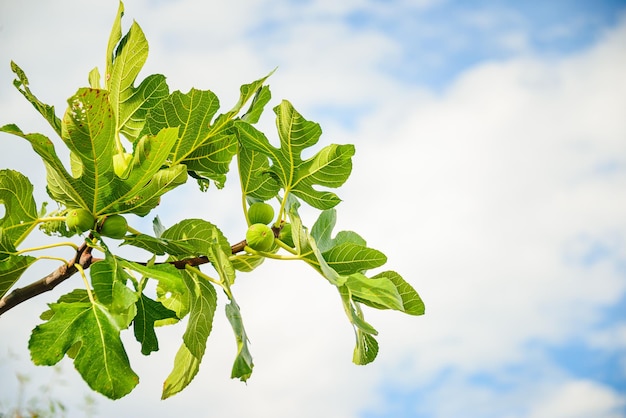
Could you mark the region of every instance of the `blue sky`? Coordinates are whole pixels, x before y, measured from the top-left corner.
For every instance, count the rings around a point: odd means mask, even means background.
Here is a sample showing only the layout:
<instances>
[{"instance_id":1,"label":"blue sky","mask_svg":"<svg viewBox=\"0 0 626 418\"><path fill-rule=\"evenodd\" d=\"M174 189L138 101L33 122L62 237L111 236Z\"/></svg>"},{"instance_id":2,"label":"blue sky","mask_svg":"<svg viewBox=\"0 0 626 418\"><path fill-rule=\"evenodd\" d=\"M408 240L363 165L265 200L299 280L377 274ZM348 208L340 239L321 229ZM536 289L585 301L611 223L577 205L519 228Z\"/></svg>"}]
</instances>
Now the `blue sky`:
<instances>
[{"instance_id":1,"label":"blue sky","mask_svg":"<svg viewBox=\"0 0 626 418\"><path fill-rule=\"evenodd\" d=\"M384 65L384 69L393 76L412 84L427 85L431 88L444 87L464 70L485 60L503 60L525 52L561 55L573 52L590 45L607 26L615 25L623 6L622 2L556 1L543 2L539 1L521 2L501 1L469 1L465 2L441 2L432 7L416 8L403 17L400 25L396 15L386 16L357 9L346 17L348 21L356 30L377 30L385 33L402 46L401 60ZM393 8L393 2L378 2L381 8Z\"/></svg>"},{"instance_id":2,"label":"blue sky","mask_svg":"<svg viewBox=\"0 0 626 418\"><path fill-rule=\"evenodd\" d=\"M255 277L243 276L236 285L257 366L247 386L228 379L233 349L228 325L218 317L200 373L186 391L162 403L159 392L181 339L178 331L162 329L160 352L147 358L131 351L131 361L142 382L128 397L114 403L94 394L98 416L127 416L142 413L157 417L183 413L189 416L357 417L364 418L413 417L626 418L626 171L626 4L618 1L453 1L433 0L379 1L345 0L232 2L216 4L192 0L169 1L126 1L125 24L137 19L151 44L144 75L156 72L166 74L171 89L211 88L226 108L237 99L238 87L279 67L270 80L274 104L286 97L307 117L322 123L322 142L356 143L353 176L340 192L338 229L354 229L389 257L388 265L409 280L426 301L427 315L417 318L367 310L367 319L381 331L379 359L365 368L351 365L352 336L332 290L303 267L265 265ZM27 72L35 95L63 110L66 98L86 82L88 70L102 63L116 2L66 0L47 5L27 0L0 4L0 124L16 122L23 130L49 132L28 103L12 88L9 62L12 58ZM66 284L55 292L11 311L0 319L0 356L0 409L15 395L17 370L37 383L54 379L55 371L28 363L27 338L45 304L79 284ZM242 234L241 218L226 208L211 209L217 194L192 195L193 186L172 193L171 202L187 202L158 208L158 215L167 226L184 218L202 216L221 226L233 242ZM22 170L38 188L37 202L44 200L43 168L29 160L29 149L16 138L1 136L8 149L0 156L0 166ZM61 365L63 384L52 392L70 406L68 417L82 416L79 406L88 390L67 361ZM221 195L237 200L236 180ZM269 110L260 125L271 132L274 124ZM134 226L149 230L151 219L135 219ZM49 272L43 265L32 273L35 279Z\"/></svg>"}]
</instances>

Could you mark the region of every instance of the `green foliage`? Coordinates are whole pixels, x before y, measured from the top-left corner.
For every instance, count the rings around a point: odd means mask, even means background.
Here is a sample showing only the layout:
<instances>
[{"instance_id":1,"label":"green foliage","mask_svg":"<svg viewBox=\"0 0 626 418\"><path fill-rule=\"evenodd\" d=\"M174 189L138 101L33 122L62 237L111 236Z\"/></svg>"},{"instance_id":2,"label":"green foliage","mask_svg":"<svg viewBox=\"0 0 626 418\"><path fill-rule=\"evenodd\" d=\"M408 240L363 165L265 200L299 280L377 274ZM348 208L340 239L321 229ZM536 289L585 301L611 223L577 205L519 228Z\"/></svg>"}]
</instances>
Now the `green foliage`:
<instances>
[{"instance_id":1,"label":"green foliage","mask_svg":"<svg viewBox=\"0 0 626 418\"><path fill-rule=\"evenodd\" d=\"M352 360L358 365L372 362L378 353L377 330L364 319L363 307L401 311L412 316L424 314L424 304L412 286L393 270L370 275L368 271L382 267L388 260L382 252L367 246L366 240L352 230L333 234L340 198L332 191L345 183L351 172L354 146L332 144L315 151L322 130L318 124L305 119L286 99L274 108L280 146L276 148L255 125L272 96L265 77L241 86L239 100L230 110L220 114L219 98L209 90L169 91L164 75L153 74L140 81L136 80L148 56L148 43L137 22L122 37L121 20L124 11L121 2L108 43L103 86L97 68L89 72L89 87L82 87L70 98L63 118L57 118L53 107L40 102L31 91L24 71L12 62L16 87L53 128L71 155L69 171L59 159L53 142L41 133L25 133L12 123L1 127L0 131L26 139L46 167L47 192L58 208L50 212L37 212L31 183L22 174L9 170L0 170L0 201L6 211L0 222L0 298L0 309L14 284L37 259L24 253L41 248L17 249L38 225L44 233L69 237L88 230L75 259L57 275L79 273L85 286L62 296L44 312L28 343L34 364L54 365L67 355L90 388L115 400L129 393L140 382L130 364L120 333L131 328L144 356L159 350L156 327L177 324L187 316L186 329L161 395L165 399L183 390L198 372L212 328L220 293L226 296L225 315L232 328L237 346L231 377L245 381L252 376L254 364L242 315L233 292L237 271L253 272L265 259L298 259L310 265L336 289L357 338ZM234 158L236 162L242 195L242 222L251 226L244 242L228 240L217 226L203 219L185 219L166 229L155 217L153 235L135 230L121 214L148 215L160 202L163 195L194 177L203 192L212 184L222 189ZM311 229L304 225L298 211L302 202L321 211ZM127 260L122 254L127 246L137 247L155 256L145 262ZM108 247L108 238L124 239L115 252ZM272 207L263 201L273 200L278 208L276 216ZM105 255L99 258L89 258L93 250ZM209 274L200 267L206 263L212 267ZM156 295L146 290L156 288Z\"/></svg>"},{"instance_id":2,"label":"green foliage","mask_svg":"<svg viewBox=\"0 0 626 418\"><path fill-rule=\"evenodd\" d=\"M34 329L29 342L31 357L34 363L40 365L55 365L67 354L74 359L74 364L77 370L92 389L112 399L118 399L129 393L139 383L139 378L131 368L127 355L120 338L120 328L106 307L98 302L85 302L59 303L51 304L52 318Z\"/></svg>"}]
</instances>

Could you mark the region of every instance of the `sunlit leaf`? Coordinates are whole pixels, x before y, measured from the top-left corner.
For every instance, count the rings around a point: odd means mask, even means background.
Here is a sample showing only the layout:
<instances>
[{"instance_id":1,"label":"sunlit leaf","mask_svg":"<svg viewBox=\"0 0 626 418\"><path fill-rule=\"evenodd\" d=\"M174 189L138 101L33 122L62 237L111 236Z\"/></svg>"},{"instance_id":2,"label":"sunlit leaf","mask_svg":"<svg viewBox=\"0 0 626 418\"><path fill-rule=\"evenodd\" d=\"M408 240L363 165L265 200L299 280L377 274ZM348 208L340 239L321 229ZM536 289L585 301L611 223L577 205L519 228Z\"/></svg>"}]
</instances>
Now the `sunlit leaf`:
<instances>
[{"instance_id":1,"label":"sunlit leaf","mask_svg":"<svg viewBox=\"0 0 626 418\"><path fill-rule=\"evenodd\" d=\"M163 168L168 156L177 139L177 129L164 129L155 136L146 136L141 138L136 145L127 176L123 179L116 176L114 182L114 189L105 206L100 210L110 213L134 213L141 216L145 215L158 205L163 194L186 182L187 176L185 167L181 164Z\"/></svg>"},{"instance_id":2,"label":"sunlit leaf","mask_svg":"<svg viewBox=\"0 0 626 418\"><path fill-rule=\"evenodd\" d=\"M220 118L231 119L238 114L248 101L252 98L252 102L242 119L243 119L250 123L256 123L265 106L269 101L271 97L271 94L268 86L263 86L263 83L273 74L275 70L273 70L265 76L248 84L245 84L240 87L240 96L238 101L232 109L224 115L220 115Z\"/></svg>"},{"instance_id":3,"label":"sunlit leaf","mask_svg":"<svg viewBox=\"0 0 626 418\"><path fill-rule=\"evenodd\" d=\"M4 215L0 220L0 227L5 238L9 240L14 246L19 245L28 234L33 227L35 222L38 217L36 205L33 196L33 187L29 180L22 174L16 171L4 169L0 171L0 205L4 205Z\"/></svg>"},{"instance_id":4,"label":"sunlit leaf","mask_svg":"<svg viewBox=\"0 0 626 418\"><path fill-rule=\"evenodd\" d=\"M122 37L122 32L121 21L124 14L124 5L120 0L118 8L112 27L108 42L107 47L105 74L105 81L107 81L107 89L108 87L108 82L111 78L112 73L113 69L113 63L115 51L117 45Z\"/></svg>"},{"instance_id":5,"label":"sunlit leaf","mask_svg":"<svg viewBox=\"0 0 626 418\"><path fill-rule=\"evenodd\" d=\"M80 88L77 93L68 100L69 106L62 120L62 138L69 149L73 153L79 158L82 165L81 175L76 182L88 210L95 214L107 204L115 188L114 181L113 162L115 129L113 112L108 100L108 93L103 90L87 88Z\"/></svg>"},{"instance_id":6,"label":"sunlit leaf","mask_svg":"<svg viewBox=\"0 0 626 418\"><path fill-rule=\"evenodd\" d=\"M201 219L186 219L164 231L161 236L162 239L171 240L184 245L193 249L193 253L183 254L171 254L177 256L188 256L207 255L210 251L211 246L216 242L220 245L224 252L230 254L230 245L222 233L216 226L209 222Z\"/></svg>"},{"instance_id":7,"label":"sunlit leaf","mask_svg":"<svg viewBox=\"0 0 626 418\"><path fill-rule=\"evenodd\" d=\"M102 126L96 119L89 119L92 110L81 116L67 116L71 111L66 114L69 132L66 142L74 156L73 165L78 164L76 171L81 176L76 178L69 174L57 155L53 143L42 134L24 134L16 125L4 125L0 130L27 139L46 164L48 190L52 198L69 207L81 207L96 213L133 213L143 216L159 204L162 195L172 189L186 182L187 178L185 166L181 164L163 168L164 163L177 138L177 130L165 129L157 135L142 138L136 147L129 176L123 180L115 175L112 161L114 144L111 136L97 130ZM106 100L95 98L93 89L83 89L90 92L89 97L74 96L74 106L80 109L88 105L91 100L98 101L103 109L110 108Z\"/></svg>"},{"instance_id":8,"label":"sunlit leaf","mask_svg":"<svg viewBox=\"0 0 626 418\"><path fill-rule=\"evenodd\" d=\"M273 109L277 116L277 124L280 141L280 149L271 145L265 135L248 123L241 121L235 122L242 146L261 153L270 158L272 162L270 171L286 193L292 193L314 207L321 209L327 209L335 206L341 201L333 192L316 190L313 186L320 186L334 188L341 186L349 177L352 167L351 158L354 154L354 146L332 144L325 147L308 160L302 160L302 152L317 143L321 134L321 129L318 124L307 120L300 115L288 101L284 101Z\"/></svg>"},{"instance_id":9,"label":"sunlit leaf","mask_svg":"<svg viewBox=\"0 0 626 418\"><path fill-rule=\"evenodd\" d=\"M89 208L88 203L83 197L81 191L81 186L78 181L69 174L65 168L57 155L52 141L45 136L37 133L31 134L25 134L15 125L11 124L0 127L0 131L19 136L29 141L34 150L42 159L46 167L48 192L53 199L69 207L78 207Z\"/></svg>"},{"instance_id":10,"label":"sunlit leaf","mask_svg":"<svg viewBox=\"0 0 626 418\"><path fill-rule=\"evenodd\" d=\"M69 350L78 347L74 357L74 365L85 381L92 389L112 399L118 399L126 395L138 384L139 378L131 368L127 355L120 338L120 329L105 307L99 304L83 303L51 303L50 308L54 314L49 321L37 326L33 331L29 343L29 348L33 362L39 365L53 365L58 363Z\"/></svg>"},{"instance_id":11,"label":"sunlit leaf","mask_svg":"<svg viewBox=\"0 0 626 418\"><path fill-rule=\"evenodd\" d=\"M183 275L185 284L191 297L191 304L189 320L187 324L187 328L183 336L183 343L175 359L173 370L164 383L162 398L164 399L177 393L186 387L197 373L200 363L205 352L207 339L212 329L214 314L217 304L217 296L214 288L209 282L186 271Z\"/></svg>"},{"instance_id":12,"label":"sunlit leaf","mask_svg":"<svg viewBox=\"0 0 626 418\"><path fill-rule=\"evenodd\" d=\"M0 298L4 296L8 291L19 279L26 269L36 261L35 257L15 254L16 248L26 237L35 225L35 221L38 217L36 205L33 196L33 186L26 177L17 171L9 170L0 170L0 203L4 208L4 215L0 220Z\"/></svg>"},{"instance_id":13,"label":"sunlit leaf","mask_svg":"<svg viewBox=\"0 0 626 418\"><path fill-rule=\"evenodd\" d=\"M19 279L26 269L32 265L36 260L36 258L31 256L15 255L0 254L0 299L4 296ZM2 251L6 251L6 248L1 248ZM1 228L0 230L0 235L3 235Z\"/></svg>"},{"instance_id":14,"label":"sunlit leaf","mask_svg":"<svg viewBox=\"0 0 626 418\"><path fill-rule=\"evenodd\" d=\"M375 278L368 278L364 275L359 273L349 275L345 285L349 290L351 295L357 297L361 300L369 301L385 307L389 309L393 309L403 311L403 301L394 283L385 276L379 276Z\"/></svg>"},{"instance_id":15,"label":"sunlit leaf","mask_svg":"<svg viewBox=\"0 0 626 418\"><path fill-rule=\"evenodd\" d=\"M367 242L359 235L352 231L339 231L333 239L332 233L336 224L337 216L335 208L322 211L311 229L311 234L316 240L318 246L322 252L328 251L334 247L346 243L350 243L365 247Z\"/></svg>"},{"instance_id":16,"label":"sunlit leaf","mask_svg":"<svg viewBox=\"0 0 626 418\"><path fill-rule=\"evenodd\" d=\"M182 343L175 357L173 369L164 382L161 399L164 400L178 393L188 386L189 384L198 373L201 360L196 357L192 354L184 343Z\"/></svg>"},{"instance_id":17,"label":"sunlit leaf","mask_svg":"<svg viewBox=\"0 0 626 418\"><path fill-rule=\"evenodd\" d=\"M350 274L367 270L381 266L385 264L387 260L386 256L380 251L351 243L345 242L330 249L322 254L327 263L336 271L340 274Z\"/></svg>"},{"instance_id":18,"label":"sunlit leaf","mask_svg":"<svg viewBox=\"0 0 626 418\"><path fill-rule=\"evenodd\" d=\"M242 118L246 122L255 124L259 119L264 109L265 105L269 102L271 98L271 94L269 86L261 86L263 87L257 88L250 106ZM249 91L251 91L254 86L250 86ZM250 96L245 96L247 101ZM245 86L242 86L242 90L243 90ZM243 92L242 93L242 97L244 97Z\"/></svg>"},{"instance_id":19,"label":"sunlit leaf","mask_svg":"<svg viewBox=\"0 0 626 418\"><path fill-rule=\"evenodd\" d=\"M231 261L234 268L239 271L246 272L250 272L252 271L262 264L265 258L261 256L249 254L244 254L231 257Z\"/></svg>"},{"instance_id":20,"label":"sunlit leaf","mask_svg":"<svg viewBox=\"0 0 626 418\"><path fill-rule=\"evenodd\" d=\"M353 354L353 362L358 365L365 365L374 361L377 356L379 350L379 346L377 340L370 334L364 332L360 330L357 330L357 342Z\"/></svg>"},{"instance_id":21,"label":"sunlit leaf","mask_svg":"<svg viewBox=\"0 0 626 418\"><path fill-rule=\"evenodd\" d=\"M242 191L245 195L265 201L270 199L278 193L279 187L275 177L270 174L270 166L268 157L264 154L245 147L241 147L238 155L239 163L239 171Z\"/></svg>"},{"instance_id":22,"label":"sunlit leaf","mask_svg":"<svg viewBox=\"0 0 626 418\"><path fill-rule=\"evenodd\" d=\"M162 128L173 127L179 128L179 137L176 145L172 150L170 158L173 163L184 163L192 170L215 181L220 185L225 181L225 175L228 171L228 166L237 149L236 138L231 131L229 120L223 123L210 125L219 107L219 100L212 91L192 89L186 95L178 91L174 92L160 102L148 112L144 133L157 134Z\"/></svg>"},{"instance_id":23,"label":"sunlit leaf","mask_svg":"<svg viewBox=\"0 0 626 418\"><path fill-rule=\"evenodd\" d=\"M163 255L168 254L176 256L182 256L195 253L191 245L180 241L154 237L144 234L139 234L137 235L125 235L122 245L131 245L145 250L157 255Z\"/></svg>"},{"instance_id":24,"label":"sunlit leaf","mask_svg":"<svg viewBox=\"0 0 626 418\"><path fill-rule=\"evenodd\" d=\"M11 61L11 70L17 75L18 79L14 80L13 84L18 90L37 110L52 127L57 134L61 137L61 120L56 116L54 106L48 105L42 102L30 91L28 78L24 72L15 62Z\"/></svg>"},{"instance_id":25,"label":"sunlit leaf","mask_svg":"<svg viewBox=\"0 0 626 418\"><path fill-rule=\"evenodd\" d=\"M395 287L402 301L402 311L407 314L414 315L423 315L425 312L425 306L419 295L412 286L403 279L397 272L391 271L385 271L374 276L369 280L377 280L382 278L388 279ZM389 307L366 298L361 298L353 294L355 300L371 307L378 309L388 309Z\"/></svg>"},{"instance_id":26,"label":"sunlit leaf","mask_svg":"<svg viewBox=\"0 0 626 418\"><path fill-rule=\"evenodd\" d=\"M125 285L129 278L128 274L122 267L114 256L107 252L105 259L92 264L90 271L91 281L94 291L96 297L99 302L106 306L111 315L115 318L120 328L123 329L127 328L135 316L137 311L135 306L138 299L137 293Z\"/></svg>"}]
</instances>

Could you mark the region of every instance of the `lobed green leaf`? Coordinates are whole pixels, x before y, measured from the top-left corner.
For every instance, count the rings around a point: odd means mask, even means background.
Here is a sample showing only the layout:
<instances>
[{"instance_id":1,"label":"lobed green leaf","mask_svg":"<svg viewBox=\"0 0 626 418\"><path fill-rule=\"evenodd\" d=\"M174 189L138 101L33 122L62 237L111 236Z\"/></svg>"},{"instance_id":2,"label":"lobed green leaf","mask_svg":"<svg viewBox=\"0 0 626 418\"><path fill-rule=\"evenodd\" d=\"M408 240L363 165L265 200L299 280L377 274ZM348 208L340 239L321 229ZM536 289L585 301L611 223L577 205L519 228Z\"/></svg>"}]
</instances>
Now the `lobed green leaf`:
<instances>
[{"instance_id":1,"label":"lobed green leaf","mask_svg":"<svg viewBox=\"0 0 626 418\"><path fill-rule=\"evenodd\" d=\"M144 79L138 87L129 90L129 96L120 104L119 115L120 132L133 142L138 140L146 122L146 116L148 111L169 95L169 88L166 82L165 76L158 74L153 74Z\"/></svg>"},{"instance_id":2,"label":"lobed green leaf","mask_svg":"<svg viewBox=\"0 0 626 418\"><path fill-rule=\"evenodd\" d=\"M304 150L316 144L321 134L321 129L318 124L307 120L298 113L288 101L284 101L273 109L277 116L277 124L280 141L280 148L273 147L263 134L251 125L242 121L235 122L241 144L245 148L261 153L271 159L272 163L269 171L276 179L280 187L284 189L286 194L291 192L310 205L319 209L330 209L341 201L333 192L314 190L315 185L335 188L341 186L349 177L352 167L351 158L354 153L354 147L350 145L339 145L333 144L324 148L308 160L303 161L301 155Z\"/></svg>"},{"instance_id":3,"label":"lobed green leaf","mask_svg":"<svg viewBox=\"0 0 626 418\"><path fill-rule=\"evenodd\" d=\"M160 102L147 113L144 133L155 134L165 127L178 127L179 137L171 153L170 158L173 163L189 163L189 168L219 183L225 181L225 175L228 170L228 165L236 152L236 137L228 131L228 123L210 125L219 107L219 100L213 92L206 90L191 89L188 93L184 94L179 91L174 92Z\"/></svg>"},{"instance_id":4,"label":"lobed green leaf","mask_svg":"<svg viewBox=\"0 0 626 418\"><path fill-rule=\"evenodd\" d=\"M64 119L65 141L71 152L72 168L78 179L68 173L58 157L51 141L41 134L24 134L16 125L4 125L0 130L27 139L46 164L48 190L52 198L68 207L80 207L90 210L95 214L132 213L143 216L158 205L163 194L187 181L186 167L180 164L163 168L173 146L177 140L177 129L164 129L155 136L146 136L137 143L128 176L123 180L115 175L112 162L114 144L110 118L100 117L95 109L99 106L102 111L110 115L110 108L104 91L91 89L80 89L78 95L69 100L72 104Z\"/></svg>"},{"instance_id":5,"label":"lobed green leaf","mask_svg":"<svg viewBox=\"0 0 626 418\"><path fill-rule=\"evenodd\" d=\"M38 216L36 205L32 195L33 187L29 180L19 172L11 170L0 170L0 202L4 207L4 215L0 220L0 298L4 296L19 279L26 269L36 261L35 257L19 255L15 254L17 246L25 239L35 226Z\"/></svg>"},{"instance_id":6,"label":"lobed green leaf","mask_svg":"<svg viewBox=\"0 0 626 418\"><path fill-rule=\"evenodd\" d=\"M108 203L115 188L114 182L115 178L112 159L115 145L115 128L113 114L106 91L88 88L80 88L77 93L68 100L69 106L63 118L62 125L62 139L69 149L81 163L80 175L76 180L77 187L86 206L81 206L96 214Z\"/></svg>"},{"instance_id":7,"label":"lobed green leaf","mask_svg":"<svg viewBox=\"0 0 626 418\"><path fill-rule=\"evenodd\" d=\"M53 365L59 362L66 353L74 355L74 365L85 381L92 389L112 399L118 399L126 395L138 384L139 378L131 368L127 355L120 338L120 329L114 319L102 304L76 303L56 303L49 306L54 315L46 322L33 329L29 343L29 348L33 362L39 365Z\"/></svg>"},{"instance_id":8,"label":"lobed green leaf","mask_svg":"<svg viewBox=\"0 0 626 418\"><path fill-rule=\"evenodd\" d=\"M271 97L271 94L268 86L263 85L268 78L274 73L275 69L265 76L248 84L245 84L240 87L240 96L238 101L230 111L223 115L226 119L231 119L238 114L248 101L252 98L252 102L242 119L243 119L250 123L256 123L263 110L264 106L268 103Z\"/></svg>"},{"instance_id":9,"label":"lobed green leaf","mask_svg":"<svg viewBox=\"0 0 626 418\"><path fill-rule=\"evenodd\" d=\"M265 154L245 147L240 147L238 156L240 180L243 194L263 201L271 199L278 194L279 186L275 178L270 173L270 166L268 158Z\"/></svg>"}]
</instances>

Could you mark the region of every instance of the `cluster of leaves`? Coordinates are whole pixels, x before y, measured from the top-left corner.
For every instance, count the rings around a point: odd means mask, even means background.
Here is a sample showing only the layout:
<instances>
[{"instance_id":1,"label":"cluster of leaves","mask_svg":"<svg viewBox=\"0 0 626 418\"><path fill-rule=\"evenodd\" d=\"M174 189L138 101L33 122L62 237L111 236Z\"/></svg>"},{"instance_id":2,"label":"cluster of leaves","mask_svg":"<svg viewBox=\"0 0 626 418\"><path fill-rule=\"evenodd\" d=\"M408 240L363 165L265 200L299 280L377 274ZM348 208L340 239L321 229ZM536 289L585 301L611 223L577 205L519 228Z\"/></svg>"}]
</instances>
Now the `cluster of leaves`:
<instances>
[{"instance_id":1,"label":"cluster of leaves","mask_svg":"<svg viewBox=\"0 0 626 418\"><path fill-rule=\"evenodd\" d=\"M96 223L83 238L89 252L97 250L103 257L74 266L84 280L85 287L62 296L41 315L43 322L33 330L29 345L32 361L42 365L54 365L66 355L72 358L77 370L92 389L114 399L125 396L139 383L131 365L119 334L131 326L145 356L159 349L155 327L177 323L188 316L182 343L163 387L163 399L183 390L198 372L217 307L217 287L228 297L224 312L235 334L237 349L231 377L246 381L254 368L241 313L231 288L237 271L251 272L266 259L298 259L310 265L336 288L357 337L352 361L358 364L369 364L378 353L377 330L364 320L362 306L422 315L425 307L416 291L395 271L384 271L369 277L367 271L385 265L386 256L368 245L356 232L342 231L333 236L339 197L326 189L340 187L350 176L354 146L331 144L304 160L301 153L317 144L322 132L318 124L304 119L287 100L274 107L280 145L276 148L255 126L271 96L265 77L241 87L239 101L230 111L218 115L219 101L211 91L192 89L187 93L169 92L164 75L152 74L136 85L138 75L148 55L148 43L136 22L122 38L123 6L121 2L108 44L104 86L97 68L89 72L89 87L80 89L69 100L63 119L57 117L53 107L39 101L30 90L26 74L12 62L16 87L50 124L70 151L70 172L61 162L50 139L39 133L26 134L14 125L4 125L0 130L26 139L46 165L48 194L60 208L47 214L45 206L38 212L32 193L34 188L25 176L13 170L0 170L0 201L5 207L5 216L0 221L0 297L6 296L20 277L38 258L26 254L28 249L16 250L37 225L48 234L69 237L78 233L65 227L67 211L78 209L90 212ZM156 218L153 236L130 228L121 245L138 247L155 255L146 262L131 261L109 250L108 239L99 232L103 221L109 216L131 214L146 216L159 204L161 196L194 177L203 191L212 183L220 189L235 158L241 183L244 220L248 205L262 201L273 201L279 208L272 226L276 241L270 251L258 251L244 243L232 245L216 225L201 219L186 219L166 229ZM311 229L304 226L298 211L303 202L321 211ZM116 156L128 156L124 168L114 167ZM291 229L290 239L278 237L287 223ZM149 281L156 283L156 296L146 291ZM203 263L212 266L211 274L199 269ZM124 145L132 144L132 153L126 151Z\"/></svg>"}]
</instances>

